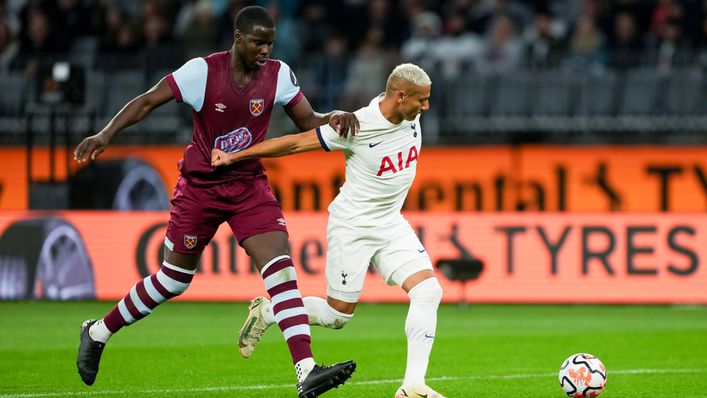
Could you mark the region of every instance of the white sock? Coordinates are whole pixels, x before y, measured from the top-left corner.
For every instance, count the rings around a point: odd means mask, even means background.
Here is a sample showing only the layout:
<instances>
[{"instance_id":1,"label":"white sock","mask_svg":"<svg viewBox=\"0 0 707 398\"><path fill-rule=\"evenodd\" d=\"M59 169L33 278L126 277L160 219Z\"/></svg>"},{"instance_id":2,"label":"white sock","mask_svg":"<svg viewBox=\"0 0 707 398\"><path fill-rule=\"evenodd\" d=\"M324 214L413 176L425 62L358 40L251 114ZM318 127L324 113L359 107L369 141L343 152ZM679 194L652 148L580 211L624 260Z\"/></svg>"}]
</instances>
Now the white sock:
<instances>
[{"instance_id":1,"label":"white sock","mask_svg":"<svg viewBox=\"0 0 707 398\"><path fill-rule=\"evenodd\" d=\"M442 290L436 278L429 278L419 283L409 291L410 305L405 325L408 346L406 371L402 386L425 385L425 376L436 331L437 311L442 295Z\"/></svg>"},{"instance_id":2,"label":"white sock","mask_svg":"<svg viewBox=\"0 0 707 398\"><path fill-rule=\"evenodd\" d=\"M309 324L319 326L335 329L341 329L346 323L352 319L353 314L347 314L339 312L330 306L325 299L318 297L311 296L303 298L304 305L309 315ZM265 322L270 325L276 322L274 315L273 305L270 301L262 305L261 310L261 314Z\"/></svg>"},{"instance_id":3,"label":"white sock","mask_svg":"<svg viewBox=\"0 0 707 398\"><path fill-rule=\"evenodd\" d=\"M91 325L89 329L89 336L95 341L103 343L106 343L112 334L107 328L104 323L102 319Z\"/></svg>"},{"instance_id":4,"label":"white sock","mask_svg":"<svg viewBox=\"0 0 707 398\"><path fill-rule=\"evenodd\" d=\"M297 374L298 382L302 382L306 378L313 368L316 362L311 358L306 358L301 360L295 364L295 369Z\"/></svg>"},{"instance_id":5,"label":"white sock","mask_svg":"<svg viewBox=\"0 0 707 398\"><path fill-rule=\"evenodd\" d=\"M304 305L309 315L309 325L323 326L328 328L337 329L341 328L352 319L353 314L346 314L338 311L330 306L325 299L318 297L311 296L303 298Z\"/></svg>"},{"instance_id":6,"label":"white sock","mask_svg":"<svg viewBox=\"0 0 707 398\"><path fill-rule=\"evenodd\" d=\"M269 325L276 323L276 320L274 314L273 306L272 302L268 301L261 306L261 315L266 323Z\"/></svg>"}]
</instances>

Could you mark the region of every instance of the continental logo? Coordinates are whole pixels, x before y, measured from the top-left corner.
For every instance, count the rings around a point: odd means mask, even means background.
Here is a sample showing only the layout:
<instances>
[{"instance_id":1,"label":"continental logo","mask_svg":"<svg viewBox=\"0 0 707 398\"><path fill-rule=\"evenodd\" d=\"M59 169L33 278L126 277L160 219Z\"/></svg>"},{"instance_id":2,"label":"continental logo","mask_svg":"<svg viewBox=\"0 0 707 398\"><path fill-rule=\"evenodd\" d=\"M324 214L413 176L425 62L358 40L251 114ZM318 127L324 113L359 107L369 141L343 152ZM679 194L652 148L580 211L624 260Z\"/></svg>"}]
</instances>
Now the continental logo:
<instances>
[{"instance_id":1,"label":"continental logo","mask_svg":"<svg viewBox=\"0 0 707 398\"><path fill-rule=\"evenodd\" d=\"M433 264L442 259L480 258L485 264L482 274L472 282L475 302L560 303L674 303L707 304L707 244L707 216L703 214L673 214L569 213L565 214L442 212L427 214L414 212L405 214ZM164 259L164 238L169 216L166 212L99 212L66 211L57 214L74 226L92 260L97 299L105 300L119 299L139 280L158 271ZM245 251L238 243L228 225L224 223L209 242L198 242L206 246L196 272L200 282L190 287L184 298L190 300L249 300L262 294L262 278ZM327 212L293 213L286 213L292 258L297 268L298 283L303 295L317 294L326 289ZM408 297L398 289L391 289L374 269L366 273L362 301L405 301ZM447 303L463 299L463 291L443 274L437 273ZM38 212L0 212L0 233L18 220L37 218ZM13 253L14 246L5 245L7 252L3 253L0 244L0 257Z\"/></svg>"},{"instance_id":2,"label":"continental logo","mask_svg":"<svg viewBox=\"0 0 707 398\"><path fill-rule=\"evenodd\" d=\"M649 146L633 147L595 146L589 147L520 145L516 146L450 147L428 147L416 170L416 177L403 208L410 211L449 211L498 212L512 211L583 212L661 212L704 213L707 209L707 146L669 147ZM322 151L315 151L284 158L263 160L271 188L285 211L300 210L325 210L344 182L345 164L342 158ZM20 147L0 148L3 166L0 170L0 210L27 210L29 193L25 149ZM156 146L152 147L116 146L102 155L104 159L139 157L149 162L164 178L166 187L175 187L179 175L174 172L174 163L183 156L183 146ZM32 178L40 181L47 178L51 158L55 159L56 181L64 182L67 174L60 148L52 158L47 148L38 148L33 153ZM213 145L226 151L238 151L253 144L250 132L243 128L221 135ZM402 153L402 167L396 152L384 163L381 172L387 175L406 167L409 153ZM375 152L381 147L369 149Z\"/></svg>"}]
</instances>

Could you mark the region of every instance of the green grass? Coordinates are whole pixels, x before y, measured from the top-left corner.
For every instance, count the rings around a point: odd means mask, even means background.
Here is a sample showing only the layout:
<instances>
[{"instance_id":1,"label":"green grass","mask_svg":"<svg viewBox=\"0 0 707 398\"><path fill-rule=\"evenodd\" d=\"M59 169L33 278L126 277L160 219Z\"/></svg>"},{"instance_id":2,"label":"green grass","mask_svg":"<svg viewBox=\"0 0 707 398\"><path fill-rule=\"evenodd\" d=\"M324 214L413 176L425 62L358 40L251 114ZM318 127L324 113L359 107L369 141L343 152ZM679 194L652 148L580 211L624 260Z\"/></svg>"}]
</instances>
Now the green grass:
<instances>
[{"instance_id":1,"label":"green grass","mask_svg":"<svg viewBox=\"0 0 707 398\"><path fill-rule=\"evenodd\" d=\"M437 337L428 372L428 384L449 397L564 397L556 377L559 366L566 357L577 352L589 352L599 357L607 367L608 381L603 397L707 397L707 307L617 306L473 305L466 308L446 304L440 307ZM105 350L97 383L91 388L84 386L76 373L75 360L79 328L83 319L101 316L112 307L112 303L82 302L62 303L40 302L0 302L0 398L81 396L170 397L294 397L294 371L280 331L274 327L266 335L252 358L245 360L238 355L234 337L247 310L244 303L168 303L160 307L154 314L114 336ZM325 397L392 397L404 373L406 347L403 329L407 305L361 304L352 322L341 330L313 329L313 346L318 363L355 359L359 366L351 381Z\"/></svg>"}]
</instances>

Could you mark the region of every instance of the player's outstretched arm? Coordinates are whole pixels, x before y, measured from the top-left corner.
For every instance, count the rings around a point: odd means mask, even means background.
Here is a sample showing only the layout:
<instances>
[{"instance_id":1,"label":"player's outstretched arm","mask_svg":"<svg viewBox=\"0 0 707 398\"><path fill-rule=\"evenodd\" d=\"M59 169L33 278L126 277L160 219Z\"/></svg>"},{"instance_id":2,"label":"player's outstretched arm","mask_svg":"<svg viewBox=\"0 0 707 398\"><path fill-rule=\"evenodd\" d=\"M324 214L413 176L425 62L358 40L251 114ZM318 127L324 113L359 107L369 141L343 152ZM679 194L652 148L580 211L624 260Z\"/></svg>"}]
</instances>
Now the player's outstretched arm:
<instances>
[{"instance_id":1,"label":"player's outstretched arm","mask_svg":"<svg viewBox=\"0 0 707 398\"><path fill-rule=\"evenodd\" d=\"M355 114L347 112L336 110L323 114L314 111L311 106L306 97L292 108L285 108L286 112L290 118L301 131L307 131L328 123L341 137L355 136L360 128L360 124Z\"/></svg>"},{"instance_id":2,"label":"player's outstretched arm","mask_svg":"<svg viewBox=\"0 0 707 398\"><path fill-rule=\"evenodd\" d=\"M79 163L90 160L94 160L103 152L114 135L125 128L142 120L154 109L174 98L174 96L165 78L163 78L151 89L135 98L126 104L99 133L85 138L81 142L76 148L74 152L74 157Z\"/></svg>"},{"instance_id":3,"label":"player's outstretched arm","mask_svg":"<svg viewBox=\"0 0 707 398\"><path fill-rule=\"evenodd\" d=\"M281 137L266 140L244 150L230 154L217 149L212 150L211 166L216 167L229 165L239 161L254 158L280 157L298 153L316 150L322 148L315 129L303 133L286 135Z\"/></svg>"}]
</instances>

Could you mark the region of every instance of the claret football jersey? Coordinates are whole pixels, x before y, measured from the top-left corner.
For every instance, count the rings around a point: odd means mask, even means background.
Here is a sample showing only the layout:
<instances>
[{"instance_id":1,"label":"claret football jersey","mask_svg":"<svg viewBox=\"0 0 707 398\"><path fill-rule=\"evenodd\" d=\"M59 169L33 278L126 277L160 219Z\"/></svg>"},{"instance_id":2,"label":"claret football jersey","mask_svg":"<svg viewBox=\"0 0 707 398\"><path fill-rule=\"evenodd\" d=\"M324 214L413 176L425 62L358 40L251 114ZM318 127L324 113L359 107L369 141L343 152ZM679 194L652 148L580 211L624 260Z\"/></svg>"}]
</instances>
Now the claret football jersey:
<instances>
[{"instance_id":1,"label":"claret football jersey","mask_svg":"<svg viewBox=\"0 0 707 398\"><path fill-rule=\"evenodd\" d=\"M393 124L384 117L379 106L382 96L373 99L369 105L354 112L360 122L360 132L353 137L341 138L330 125L324 125L316 129L320 143L325 150L342 150L346 160L345 182L340 192L328 208L331 216L350 221L355 226L380 226L400 216L400 212L408 192L414 180L421 147L421 130L418 115L413 122L404 120L399 124Z\"/></svg>"},{"instance_id":2,"label":"claret football jersey","mask_svg":"<svg viewBox=\"0 0 707 398\"><path fill-rule=\"evenodd\" d=\"M206 186L220 183L231 180L251 177L263 173L263 166L259 159L246 160L229 166L213 169L210 164L212 148L217 148L229 153L237 152L262 141L265 137L269 124L272 109L275 104L290 106L296 105L303 97L295 76L286 63L270 59L256 73L248 85L241 87L236 85L231 74L231 51L225 51L190 60L177 70L167 76L167 80L177 102L183 102L193 107L193 133L191 142L185 150L183 158L179 164L181 174L192 184Z\"/></svg>"}]
</instances>

